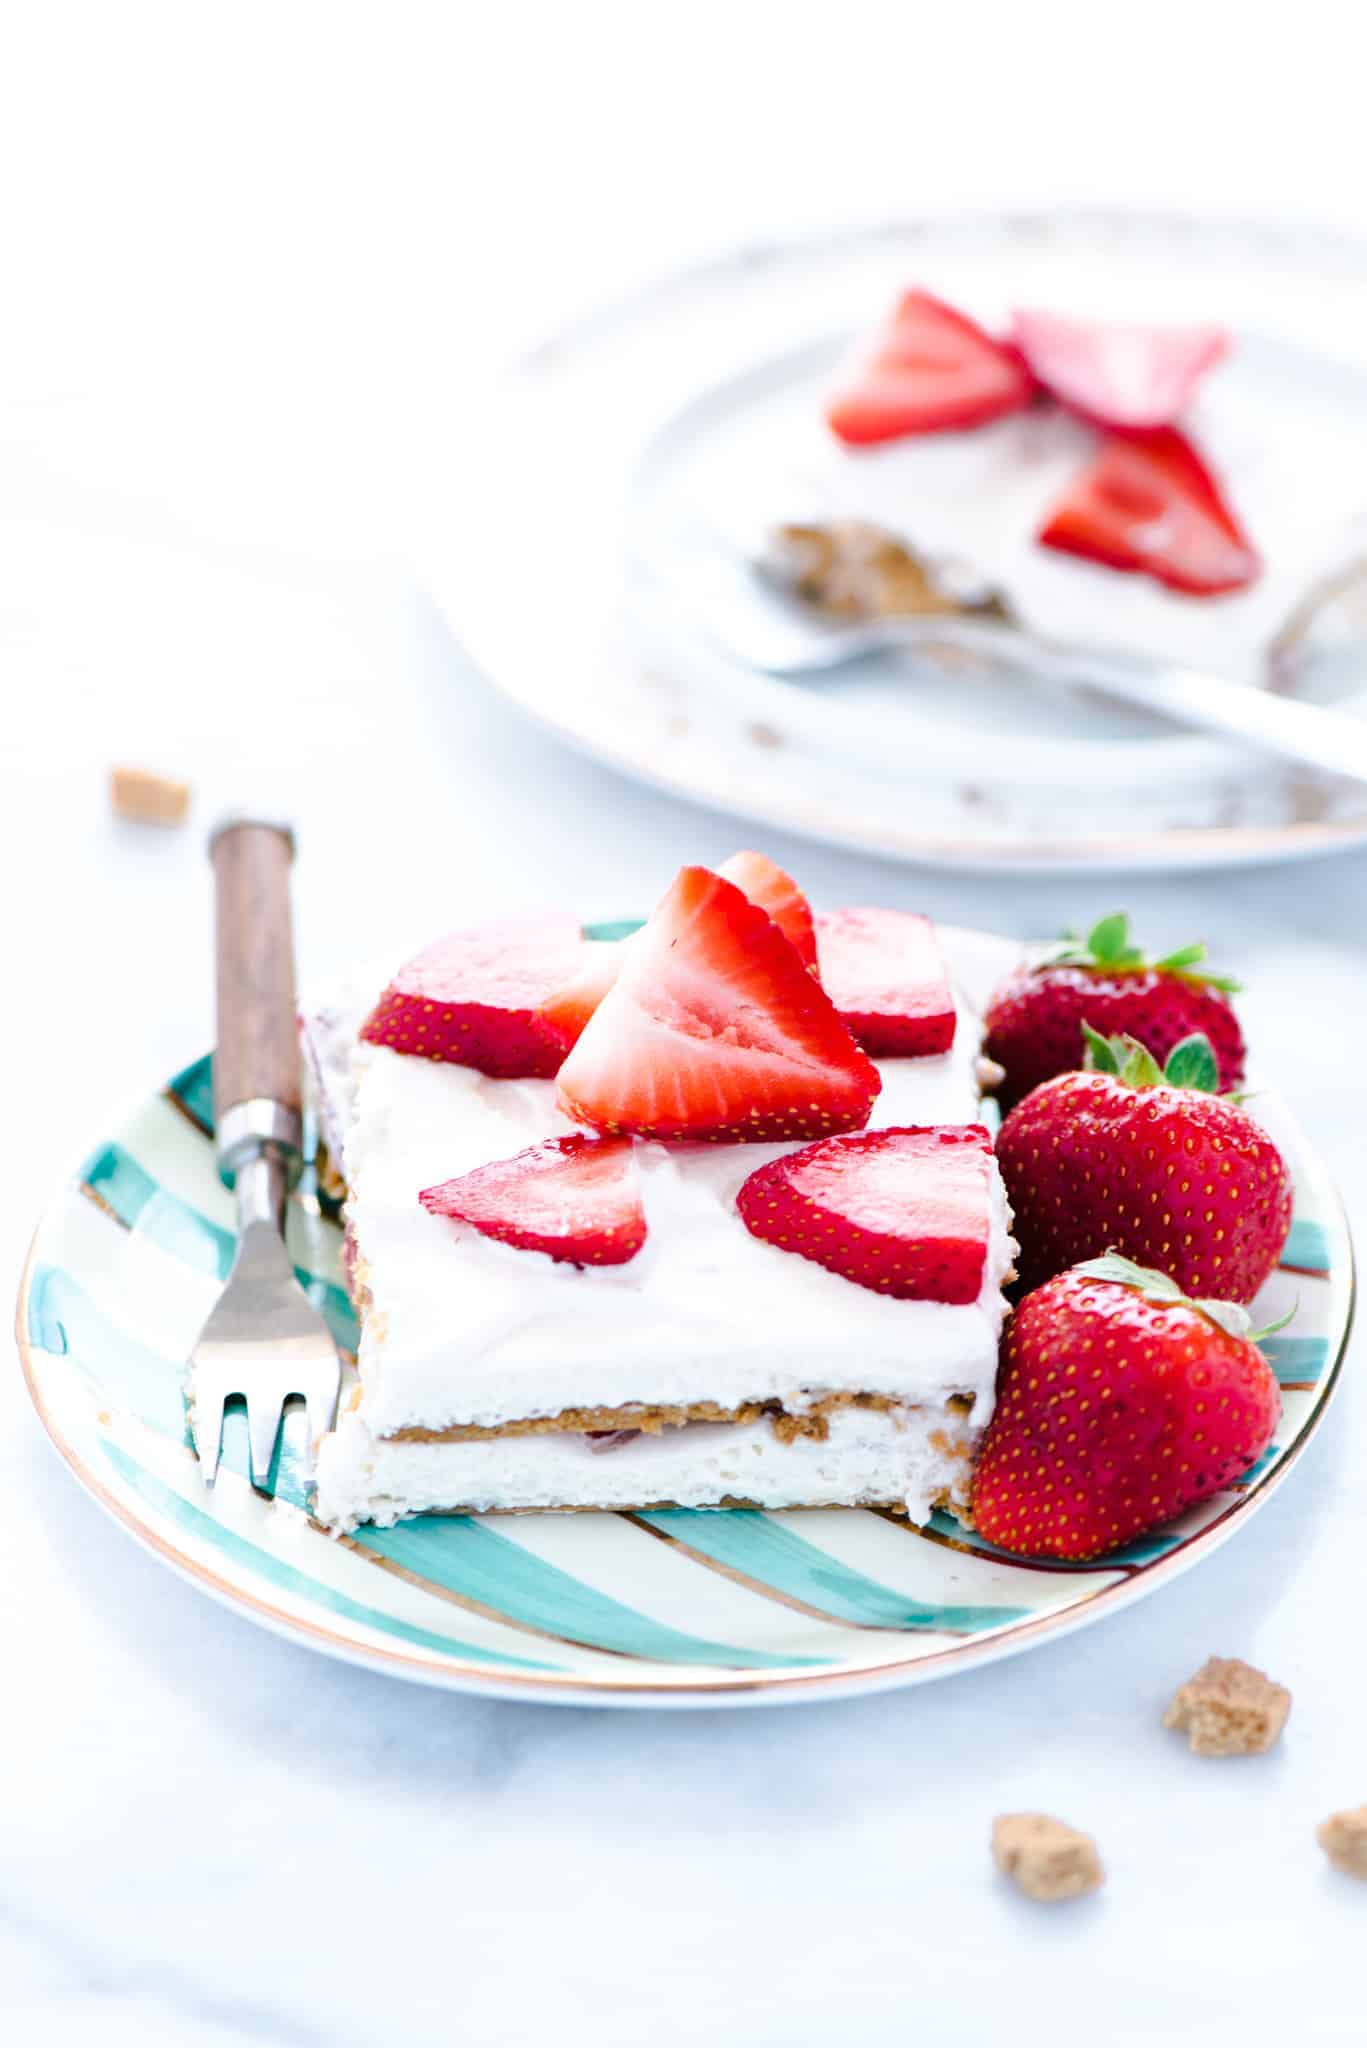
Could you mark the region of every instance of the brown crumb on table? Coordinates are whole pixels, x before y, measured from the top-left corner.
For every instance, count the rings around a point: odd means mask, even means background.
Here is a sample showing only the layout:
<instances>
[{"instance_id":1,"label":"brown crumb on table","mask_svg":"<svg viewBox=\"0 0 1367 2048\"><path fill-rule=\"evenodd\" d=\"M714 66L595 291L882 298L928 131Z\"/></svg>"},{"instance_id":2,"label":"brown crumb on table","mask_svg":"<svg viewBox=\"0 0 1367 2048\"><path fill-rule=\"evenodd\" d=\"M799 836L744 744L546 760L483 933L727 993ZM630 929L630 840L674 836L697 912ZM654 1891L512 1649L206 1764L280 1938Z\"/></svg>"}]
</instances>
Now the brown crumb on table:
<instances>
[{"instance_id":1,"label":"brown crumb on table","mask_svg":"<svg viewBox=\"0 0 1367 2048\"><path fill-rule=\"evenodd\" d=\"M1164 1726L1187 1732L1190 1749L1198 1755L1220 1757L1259 1754L1273 1747L1283 1731L1291 1706L1291 1692L1241 1660L1211 1657L1192 1678L1177 1690L1164 1716Z\"/></svg>"},{"instance_id":2,"label":"brown crumb on table","mask_svg":"<svg viewBox=\"0 0 1367 2048\"><path fill-rule=\"evenodd\" d=\"M1367 1806L1339 1812L1329 1817L1317 1830L1317 1840L1335 1866L1342 1871L1355 1877L1367 1879Z\"/></svg>"},{"instance_id":3,"label":"brown crumb on table","mask_svg":"<svg viewBox=\"0 0 1367 2048\"><path fill-rule=\"evenodd\" d=\"M992 1853L997 1866L1026 1896L1041 1902L1056 1902L1080 1896L1103 1885L1105 1874L1094 1839L1055 1818L1034 1812L999 1815L992 1825Z\"/></svg>"},{"instance_id":4,"label":"brown crumb on table","mask_svg":"<svg viewBox=\"0 0 1367 2048\"><path fill-rule=\"evenodd\" d=\"M185 821L190 808L191 790L189 785L139 768L116 766L110 770L110 794L113 811L119 816L134 822L164 826L178 826Z\"/></svg>"}]
</instances>

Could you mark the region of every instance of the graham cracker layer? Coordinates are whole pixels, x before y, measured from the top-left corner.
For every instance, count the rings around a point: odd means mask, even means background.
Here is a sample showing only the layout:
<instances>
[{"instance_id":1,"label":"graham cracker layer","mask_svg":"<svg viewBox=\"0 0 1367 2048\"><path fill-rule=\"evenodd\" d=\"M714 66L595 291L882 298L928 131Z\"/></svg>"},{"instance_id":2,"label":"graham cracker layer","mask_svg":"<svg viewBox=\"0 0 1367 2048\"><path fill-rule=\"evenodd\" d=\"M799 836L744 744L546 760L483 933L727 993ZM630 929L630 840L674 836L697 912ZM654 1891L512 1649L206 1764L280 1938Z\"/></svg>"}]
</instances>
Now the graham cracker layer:
<instances>
[{"instance_id":1,"label":"graham cracker layer","mask_svg":"<svg viewBox=\"0 0 1367 2048\"><path fill-rule=\"evenodd\" d=\"M497 1426L455 1425L438 1431L412 1426L389 1433L382 1442L455 1443L557 1433L608 1433L627 1429L658 1436L666 1429L701 1423L740 1425L767 1418L775 1435L785 1444L800 1439L827 1441L830 1416L835 1410L852 1407L885 1412L907 1405L890 1396L872 1393L837 1392L824 1396L799 1410L789 1411L778 1401L751 1402L727 1409L711 1401L677 1404L569 1408L551 1416L514 1420ZM951 1439L945 1431L935 1431L930 1441L946 1457L967 1458L970 1448L963 1438ZM946 1404L946 1414L963 1417L971 1406L966 1397L954 1396Z\"/></svg>"}]
</instances>

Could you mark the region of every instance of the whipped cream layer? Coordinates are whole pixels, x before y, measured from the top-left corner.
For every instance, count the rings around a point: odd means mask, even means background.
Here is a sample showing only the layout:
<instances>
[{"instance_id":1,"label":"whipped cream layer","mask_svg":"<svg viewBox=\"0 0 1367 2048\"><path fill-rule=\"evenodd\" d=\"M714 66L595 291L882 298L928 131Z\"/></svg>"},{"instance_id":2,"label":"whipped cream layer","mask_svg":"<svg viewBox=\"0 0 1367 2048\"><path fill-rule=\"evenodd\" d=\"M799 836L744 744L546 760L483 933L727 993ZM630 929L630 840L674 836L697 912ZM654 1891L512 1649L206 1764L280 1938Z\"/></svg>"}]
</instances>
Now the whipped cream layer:
<instances>
[{"instance_id":1,"label":"whipped cream layer","mask_svg":"<svg viewBox=\"0 0 1367 2048\"><path fill-rule=\"evenodd\" d=\"M706 1508L730 1499L773 1509L800 1506L896 1504L923 1523L936 1503L950 1494L962 1505L980 1430L958 1416L928 1408L888 1411L840 1410L831 1416L826 1441L779 1442L766 1420L746 1425L694 1424L596 1453L582 1435L558 1434L445 1444L380 1441L356 1411L347 1414L319 1452L317 1513L329 1526L346 1529L365 1519L388 1525L404 1514L459 1509L478 1512L517 1508L643 1508L661 1504Z\"/></svg>"},{"instance_id":2,"label":"whipped cream layer","mask_svg":"<svg viewBox=\"0 0 1367 2048\"><path fill-rule=\"evenodd\" d=\"M330 1121L345 1124L340 1140L349 1192L347 1212L369 1301L359 1356L363 1423L376 1439L408 1427L486 1426L554 1415L567 1408L781 1400L790 1411L829 1391L881 1393L916 1404L967 1394L978 1427L990 1413L1004 1304L1000 1290L1012 1256L1006 1199L993 1167L991 1231L982 1293L970 1306L888 1299L748 1234L734 1208L745 1176L791 1145L638 1146L638 1165L649 1236L642 1252L625 1266L589 1270L500 1244L420 1208L418 1190L576 1128L557 1111L552 1082L493 1080L469 1069L397 1055L386 1048L356 1045L340 1103L334 1095ZM963 1014L953 1051L941 1057L885 1062L871 1126L966 1123L978 1117L975 1024ZM334 1047L339 1037L334 1006L323 1034Z\"/></svg>"}]
</instances>

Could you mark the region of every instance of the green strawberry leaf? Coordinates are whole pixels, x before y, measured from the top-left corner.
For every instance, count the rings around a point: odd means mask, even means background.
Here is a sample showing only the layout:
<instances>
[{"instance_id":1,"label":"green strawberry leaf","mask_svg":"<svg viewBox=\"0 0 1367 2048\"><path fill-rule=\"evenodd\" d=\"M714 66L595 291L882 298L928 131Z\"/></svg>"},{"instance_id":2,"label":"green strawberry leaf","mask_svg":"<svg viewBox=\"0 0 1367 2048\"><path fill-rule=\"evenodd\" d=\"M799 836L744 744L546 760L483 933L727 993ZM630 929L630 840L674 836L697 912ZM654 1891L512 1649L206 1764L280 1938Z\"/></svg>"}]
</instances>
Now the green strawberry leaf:
<instances>
[{"instance_id":1,"label":"green strawberry leaf","mask_svg":"<svg viewBox=\"0 0 1367 2048\"><path fill-rule=\"evenodd\" d=\"M1111 1042L1084 1021L1081 1026L1086 1049L1083 1063L1087 1070L1118 1076L1120 1072L1119 1062Z\"/></svg>"},{"instance_id":2,"label":"green strawberry leaf","mask_svg":"<svg viewBox=\"0 0 1367 2048\"><path fill-rule=\"evenodd\" d=\"M1094 959L1101 964L1110 964L1118 960L1121 955L1134 950L1129 947L1129 921L1127 913L1119 912L1104 917L1095 924L1088 935L1087 944Z\"/></svg>"},{"instance_id":3,"label":"green strawberry leaf","mask_svg":"<svg viewBox=\"0 0 1367 2048\"><path fill-rule=\"evenodd\" d=\"M1126 1286L1157 1302L1181 1305L1196 1310L1231 1337L1256 1344L1284 1329L1298 1312L1298 1301L1281 1319L1254 1332L1248 1310L1240 1304L1209 1298L1189 1299L1169 1276L1156 1269L1144 1268L1118 1252L1109 1251L1104 1255L1081 1263L1072 1269L1075 1274Z\"/></svg>"},{"instance_id":4,"label":"green strawberry leaf","mask_svg":"<svg viewBox=\"0 0 1367 2048\"><path fill-rule=\"evenodd\" d=\"M1198 964L1205 958L1207 950L1205 942L1196 942L1162 958L1154 963L1158 969L1177 972Z\"/></svg>"},{"instance_id":5,"label":"green strawberry leaf","mask_svg":"<svg viewBox=\"0 0 1367 2048\"><path fill-rule=\"evenodd\" d=\"M1084 941L1071 927L1062 933L1060 946L1037 964L1040 969L1056 966L1075 966L1111 973L1145 972L1150 968L1231 994L1240 992L1240 982L1203 969L1207 949L1203 942L1192 943L1151 962L1140 948L1130 941L1128 913L1116 911L1096 921Z\"/></svg>"},{"instance_id":6,"label":"green strawberry leaf","mask_svg":"<svg viewBox=\"0 0 1367 2048\"><path fill-rule=\"evenodd\" d=\"M1215 1054L1207 1035L1194 1032L1172 1048L1163 1071L1163 1080L1172 1087L1213 1094L1219 1091L1219 1071Z\"/></svg>"}]
</instances>

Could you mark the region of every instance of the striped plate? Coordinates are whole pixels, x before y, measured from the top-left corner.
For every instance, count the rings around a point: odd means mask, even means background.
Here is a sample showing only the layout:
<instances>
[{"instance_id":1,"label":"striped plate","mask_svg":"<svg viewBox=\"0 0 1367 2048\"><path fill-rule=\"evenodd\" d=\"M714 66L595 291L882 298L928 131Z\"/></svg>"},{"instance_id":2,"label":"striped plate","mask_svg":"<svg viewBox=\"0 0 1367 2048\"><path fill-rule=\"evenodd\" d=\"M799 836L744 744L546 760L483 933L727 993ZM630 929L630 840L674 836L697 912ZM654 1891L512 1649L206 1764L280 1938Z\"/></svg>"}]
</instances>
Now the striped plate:
<instances>
[{"instance_id":1,"label":"striped plate","mask_svg":"<svg viewBox=\"0 0 1367 2048\"><path fill-rule=\"evenodd\" d=\"M1339 1370L1352 1312L1352 1254L1340 1205L1311 1151L1272 1097L1257 1104L1294 1166L1297 1210L1285 1262L1257 1305L1263 1322L1300 1300L1292 1329L1266 1345L1286 1392L1278 1441L1238 1484L1155 1536L1093 1568L1038 1567L1009 1560L938 1515L924 1531L875 1510L429 1517L335 1541L310 1522L292 1421L277 1462L275 1500L262 1500L248 1484L244 1419L229 1415L220 1479L211 1494L202 1487L186 1430L182 1366L232 1257L232 1208L214 1170L209 1059L188 1068L94 1149L37 1230L21 1290L17 1336L30 1391L45 1428L80 1480L113 1515L176 1570L264 1625L336 1656L444 1687L518 1698L660 1706L798 1700L911 1683L1005 1655L1135 1600L1221 1544L1280 1482L1327 1407ZM291 1242L300 1278L348 1349L357 1335L339 1271L340 1233L321 1213L306 1179L291 1209Z\"/></svg>"}]
</instances>

